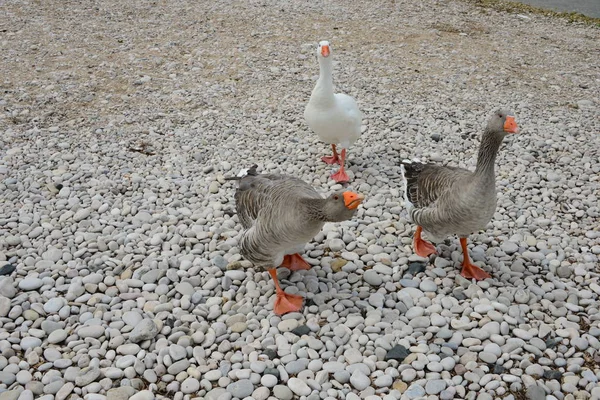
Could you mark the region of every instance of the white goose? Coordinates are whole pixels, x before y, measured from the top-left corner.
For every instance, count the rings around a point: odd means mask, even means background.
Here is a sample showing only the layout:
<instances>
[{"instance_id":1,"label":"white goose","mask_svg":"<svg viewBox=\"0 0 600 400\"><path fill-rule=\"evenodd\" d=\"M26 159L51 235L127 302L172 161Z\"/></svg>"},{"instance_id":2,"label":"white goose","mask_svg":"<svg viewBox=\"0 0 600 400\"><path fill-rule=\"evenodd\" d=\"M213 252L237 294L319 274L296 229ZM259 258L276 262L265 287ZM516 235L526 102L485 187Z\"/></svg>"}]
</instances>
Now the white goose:
<instances>
[{"instance_id":1,"label":"white goose","mask_svg":"<svg viewBox=\"0 0 600 400\"><path fill-rule=\"evenodd\" d=\"M341 167L339 171L330 176L337 182L348 182L349 178L344 169L346 150L360 137L362 116L355 100L346 94L334 93L332 74L332 64L331 47L328 41L321 41L318 46L317 55L320 67L320 75L303 115L308 125L324 142L332 145L333 155L321 158L328 164L339 163ZM342 149L341 154L341 161L335 145L339 144Z\"/></svg>"}]
</instances>

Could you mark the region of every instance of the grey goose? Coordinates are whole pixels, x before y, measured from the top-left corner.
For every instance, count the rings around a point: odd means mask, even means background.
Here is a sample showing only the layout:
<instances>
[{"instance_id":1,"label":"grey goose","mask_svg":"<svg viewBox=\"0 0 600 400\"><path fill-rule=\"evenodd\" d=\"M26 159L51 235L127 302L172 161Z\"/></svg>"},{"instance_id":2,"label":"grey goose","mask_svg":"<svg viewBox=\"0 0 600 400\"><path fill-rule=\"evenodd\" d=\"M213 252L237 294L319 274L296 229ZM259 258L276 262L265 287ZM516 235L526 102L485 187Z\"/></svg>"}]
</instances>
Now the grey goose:
<instances>
[{"instance_id":1,"label":"grey goose","mask_svg":"<svg viewBox=\"0 0 600 400\"><path fill-rule=\"evenodd\" d=\"M484 229L496 210L495 165L496 156L505 136L512 133L518 133L519 129L512 113L504 110L498 110L490 118L482 135L475 171L471 171L461 168L431 164L405 160L400 164L405 185L404 190L404 197L410 218L417 226L412 245L417 255L425 257L436 252L435 246L421 238L421 232L425 232L432 241L439 241L450 235L459 236L464 258L463 259L461 275L478 280L489 278L490 275L471 263L467 247L467 237L474 232Z\"/></svg>"},{"instance_id":2,"label":"grey goose","mask_svg":"<svg viewBox=\"0 0 600 400\"><path fill-rule=\"evenodd\" d=\"M274 310L277 315L300 310L303 303L303 297L283 292L279 284L276 269L280 265L292 270L309 269L310 265L299 254L307 243L320 231L326 222L339 222L351 219L365 196L348 190L334 193L325 199L309 184L292 176L273 174L258 174L256 164L248 169L245 176L226 179L238 179L238 187L235 194L236 212L244 230L239 244L241 255L248 260L259 270L268 270L275 284L276 294Z\"/></svg>"}]
</instances>

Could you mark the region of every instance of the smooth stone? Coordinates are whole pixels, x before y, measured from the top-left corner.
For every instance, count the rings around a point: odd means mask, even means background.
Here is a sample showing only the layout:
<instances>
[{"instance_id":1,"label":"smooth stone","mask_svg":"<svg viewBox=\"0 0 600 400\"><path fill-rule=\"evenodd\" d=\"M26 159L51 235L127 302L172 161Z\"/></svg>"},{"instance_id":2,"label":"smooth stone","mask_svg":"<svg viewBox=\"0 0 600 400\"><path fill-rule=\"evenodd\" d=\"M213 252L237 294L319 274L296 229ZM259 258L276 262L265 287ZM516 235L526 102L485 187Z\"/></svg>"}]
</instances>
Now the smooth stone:
<instances>
[{"instance_id":1,"label":"smooth stone","mask_svg":"<svg viewBox=\"0 0 600 400\"><path fill-rule=\"evenodd\" d=\"M284 385L276 385L273 389L273 394L276 399L281 400L292 400L294 394L291 389Z\"/></svg>"},{"instance_id":2,"label":"smooth stone","mask_svg":"<svg viewBox=\"0 0 600 400\"><path fill-rule=\"evenodd\" d=\"M529 400L545 400L546 398L546 394L545 390L541 387L537 385L532 385L527 388L527 389L526 393Z\"/></svg>"},{"instance_id":3,"label":"smooth stone","mask_svg":"<svg viewBox=\"0 0 600 400\"><path fill-rule=\"evenodd\" d=\"M65 305L66 305L66 300L63 298L57 297L59 298L53 298L47 301L43 306L44 311L49 314L56 313Z\"/></svg>"},{"instance_id":4,"label":"smooth stone","mask_svg":"<svg viewBox=\"0 0 600 400\"><path fill-rule=\"evenodd\" d=\"M392 385L393 383L393 379L391 375L382 375L377 378L374 383L377 387L381 388L382 387L388 387Z\"/></svg>"},{"instance_id":5,"label":"smooth stone","mask_svg":"<svg viewBox=\"0 0 600 400\"><path fill-rule=\"evenodd\" d=\"M271 388L278 384L278 380L276 376L270 374L266 374L261 377L261 384L266 387Z\"/></svg>"},{"instance_id":6,"label":"smooth stone","mask_svg":"<svg viewBox=\"0 0 600 400\"><path fill-rule=\"evenodd\" d=\"M375 270L371 269L364 272L363 276L363 280L372 286L379 286L383 283L383 279Z\"/></svg>"},{"instance_id":7,"label":"smooth stone","mask_svg":"<svg viewBox=\"0 0 600 400\"><path fill-rule=\"evenodd\" d=\"M129 400L153 400L155 399L155 395L149 390L143 390L138 392L129 398Z\"/></svg>"},{"instance_id":8,"label":"smooth stone","mask_svg":"<svg viewBox=\"0 0 600 400\"><path fill-rule=\"evenodd\" d=\"M290 390L294 393L299 396L308 396L312 391L308 385L303 381L297 378L293 377L288 380L287 384Z\"/></svg>"},{"instance_id":9,"label":"smooth stone","mask_svg":"<svg viewBox=\"0 0 600 400\"><path fill-rule=\"evenodd\" d=\"M28 291L36 290L43 286L43 280L35 277L27 277L19 282L18 286L21 290Z\"/></svg>"},{"instance_id":10,"label":"smooth stone","mask_svg":"<svg viewBox=\"0 0 600 400\"><path fill-rule=\"evenodd\" d=\"M409 399L414 399L425 396L426 392L426 390L421 386L414 384L413 384L404 392L404 396L405 396Z\"/></svg>"},{"instance_id":11,"label":"smooth stone","mask_svg":"<svg viewBox=\"0 0 600 400\"><path fill-rule=\"evenodd\" d=\"M231 383L226 387L227 391L231 393L235 397L242 399L252 394L254 390L254 386L249 379L241 379Z\"/></svg>"},{"instance_id":12,"label":"smooth stone","mask_svg":"<svg viewBox=\"0 0 600 400\"><path fill-rule=\"evenodd\" d=\"M25 351L32 348L40 347L42 344L42 340L36 337L32 337L28 336L21 339L20 346L23 351Z\"/></svg>"},{"instance_id":13,"label":"smooth stone","mask_svg":"<svg viewBox=\"0 0 600 400\"><path fill-rule=\"evenodd\" d=\"M129 386L120 386L122 387L115 388L108 390L107 395L107 400L126 400L130 399L130 397L134 395L135 390L133 387Z\"/></svg>"},{"instance_id":14,"label":"smooth stone","mask_svg":"<svg viewBox=\"0 0 600 400\"><path fill-rule=\"evenodd\" d=\"M82 387L86 386L95 381L100 377L101 373L100 368L91 366L81 370L79 374L75 379L75 383L78 387Z\"/></svg>"},{"instance_id":15,"label":"smooth stone","mask_svg":"<svg viewBox=\"0 0 600 400\"><path fill-rule=\"evenodd\" d=\"M440 379L434 379L432 380L428 380L426 384L425 390L427 394L432 395L436 395L438 394L445 389L446 389L447 385L445 381Z\"/></svg>"},{"instance_id":16,"label":"smooth stone","mask_svg":"<svg viewBox=\"0 0 600 400\"><path fill-rule=\"evenodd\" d=\"M103 326L99 325L92 325L88 326L84 326L80 328L76 331L77 335L82 338L92 338L96 339L104 335L106 330Z\"/></svg>"},{"instance_id":17,"label":"smooth stone","mask_svg":"<svg viewBox=\"0 0 600 400\"><path fill-rule=\"evenodd\" d=\"M421 290L424 292L436 292L438 288L437 284L430 280L425 280L420 283L419 288Z\"/></svg>"},{"instance_id":18,"label":"smooth stone","mask_svg":"<svg viewBox=\"0 0 600 400\"><path fill-rule=\"evenodd\" d=\"M183 393L188 394L194 393L198 391L200 388L200 382L196 379L191 377L186 379L182 382L180 389Z\"/></svg>"},{"instance_id":19,"label":"smooth stone","mask_svg":"<svg viewBox=\"0 0 600 400\"><path fill-rule=\"evenodd\" d=\"M355 370L352 374L350 378L350 382L354 388L360 391L361 391L365 389L371 384L371 380L364 373L359 370Z\"/></svg>"},{"instance_id":20,"label":"smooth stone","mask_svg":"<svg viewBox=\"0 0 600 400\"><path fill-rule=\"evenodd\" d=\"M408 349L401 345L395 345L394 347L387 352L384 359L387 361L390 360L396 360L400 362L401 362L411 353Z\"/></svg>"},{"instance_id":21,"label":"smooth stone","mask_svg":"<svg viewBox=\"0 0 600 400\"><path fill-rule=\"evenodd\" d=\"M153 320L149 319L142 319L134 328L129 335L129 340L133 343L138 343L147 340L155 338L159 331L157 325Z\"/></svg>"}]
</instances>

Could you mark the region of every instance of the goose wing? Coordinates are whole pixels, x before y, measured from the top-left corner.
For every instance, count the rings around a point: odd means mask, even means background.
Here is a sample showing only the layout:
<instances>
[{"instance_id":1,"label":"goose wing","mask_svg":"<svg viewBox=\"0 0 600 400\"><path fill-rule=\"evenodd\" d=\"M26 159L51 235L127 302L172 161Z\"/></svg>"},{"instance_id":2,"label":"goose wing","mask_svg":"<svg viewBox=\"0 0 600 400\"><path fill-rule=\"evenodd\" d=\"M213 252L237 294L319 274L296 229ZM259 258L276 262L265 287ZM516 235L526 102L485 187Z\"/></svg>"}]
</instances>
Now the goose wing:
<instances>
[{"instance_id":1,"label":"goose wing","mask_svg":"<svg viewBox=\"0 0 600 400\"><path fill-rule=\"evenodd\" d=\"M258 218L261 210L274 209L273 203L285 200L287 196L282 195L291 191L301 190L308 194L317 193L312 187L301 180L291 176L272 174L263 174L259 175L248 175L240 180L238 189L235 194L236 208L237 213L242 226L247 229L253 226Z\"/></svg>"},{"instance_id":2,"label":"goose wing","mask_svg":"<svg viewBox=\"0 0 600 400\"><path fill-rule=\"evenodd\" d=\"M405 199L410 207L419 209L433 206L443 194L449 191L453 187L460 187L456 184L461 181L470 179L472 172L461 168L422 163L417 161L409 161L405 160L401 164L402 173L405 184Z\"/></svg>"}]
</instances>

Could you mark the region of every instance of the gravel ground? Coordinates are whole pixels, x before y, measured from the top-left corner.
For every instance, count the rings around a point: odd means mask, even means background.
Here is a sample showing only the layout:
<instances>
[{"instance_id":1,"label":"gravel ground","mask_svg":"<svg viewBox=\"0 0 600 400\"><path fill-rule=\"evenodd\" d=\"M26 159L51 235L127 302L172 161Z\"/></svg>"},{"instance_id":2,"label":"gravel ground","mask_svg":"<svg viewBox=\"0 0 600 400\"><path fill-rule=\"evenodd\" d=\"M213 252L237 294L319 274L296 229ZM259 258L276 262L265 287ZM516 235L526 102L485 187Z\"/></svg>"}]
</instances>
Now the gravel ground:
<instances>
[{"instance_id":1,"label":"gravel ground","mask_svg":"<svg viewBox=\"0 0 600 400\"><path fill-rule=\"evenodd\" d=\"M0 3L0 191L0 275L0 400L25 399L288 399L600 399L600 276L599 271L600 29L541 16L499 13L463 2L423 0L318 2L291 1L105 1L101 2L8 0ZM337 89L356 97L364 114L364 135L349 152L351 187L368 196L353 221L328 225L307 247L306 256L314 269L281 276L283 286L308 298L303 312L279 317L272 314L273 285L267 273L257 273L240 258L237 242L241 229L233 210L234 185L222 178L257 162L261 171L288 173L311 182L325 194L341 187L328 179L332 169L318 159L329 151L306 127L302 114L319 70L313 48L321 38L332 41ZM471 236L473 260L491 268L493 278L475 284L459 276L460 249L455 238L439 244L440 256L428 263L412 254L412 227L401 200L400 158L414 157L473 168L480 134L488 115L499 106L514 110L522 133L506 139L497 162L498 211L486 231Z\"/></svg>"}]
</instances>

